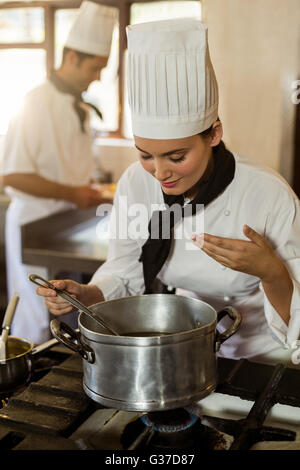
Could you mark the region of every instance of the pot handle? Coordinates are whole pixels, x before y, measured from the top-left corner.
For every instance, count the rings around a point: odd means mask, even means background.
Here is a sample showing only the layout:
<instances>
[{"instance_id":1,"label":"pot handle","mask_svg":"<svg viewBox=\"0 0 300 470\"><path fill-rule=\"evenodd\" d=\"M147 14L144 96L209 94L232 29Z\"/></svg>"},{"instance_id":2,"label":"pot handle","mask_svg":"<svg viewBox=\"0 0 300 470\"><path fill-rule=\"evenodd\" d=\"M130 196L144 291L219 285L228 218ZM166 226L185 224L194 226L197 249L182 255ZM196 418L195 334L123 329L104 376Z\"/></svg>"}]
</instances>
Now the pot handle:
<instances>
[{"instance_id":1,"label":"pot handle","mask_svg":"<svg viewBox=\"0 0 300 470\"><path fill-rule=\"evenodd\" d=\"M241 314L234 308L230 306L226 307L217 313L219 322L224 316L228 315L233 321L232 325L226 330L222 333L216 332L216 343L215 348L217 352L220 348L221 344L233 335L238 329L241 323L242 319Z\"/></svg>"},{"instance_id":2,"label":"pot handle","mask_svg":"<svg viewBox=\"0 0 300 470\"><path fill-rule=\"evenodd\" d=\"M56 319L53 319L50 323L50 328L53 335L56 339L70 349L80 354L82 358L86 360L90 363L94 363L95 359L95 355L93 350L87 345L82 343L79 332L77 332L68 325L67 324Z\"/></svg>"}]
</instances>

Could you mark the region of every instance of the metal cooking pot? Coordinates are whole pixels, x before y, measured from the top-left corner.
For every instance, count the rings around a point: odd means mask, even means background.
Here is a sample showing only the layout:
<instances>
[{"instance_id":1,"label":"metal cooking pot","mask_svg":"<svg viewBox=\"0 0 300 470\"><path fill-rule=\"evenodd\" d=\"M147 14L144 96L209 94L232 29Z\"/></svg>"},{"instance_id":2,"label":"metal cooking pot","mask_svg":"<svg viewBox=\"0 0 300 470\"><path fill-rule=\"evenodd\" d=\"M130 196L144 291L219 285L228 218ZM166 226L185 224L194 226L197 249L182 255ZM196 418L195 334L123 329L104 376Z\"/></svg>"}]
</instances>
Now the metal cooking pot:
<instances>
[{"instance_id":1,"label":"metal cooking pot","mask_svg":"<svg viewBox=\"0 0 300 470\"><path fill-rule=\"evenodd\" d=\"M35 347L33 343L30 340L13 336L8 336L6 347L6 359L0 361L0 393L2 394L9 393L24 385L29 382L34 369L34 356L50 348L59 342L55 339L52 339Z\"/></svg>"},{"instance_id":2,"label":"metal cooking pot","mask_svg":"<svg viewBox=\"0 0 300 470\"><path fill-rule=\"evenodd\" d=\"M217 367L216 352L222 343L236 332L241 322L241 316L233 307L227 307L219 313L210 305L197 299L171 294L151 294L121 298L96 304L90 307L97 315L97 310L101 311L101 316L109 322L121 336L113 336L84 313L80 313L78 321L80 332L76 332L67 325L56 319L51 321L51 330L53 335L66 346L79 353L83 358L83 386L87 395L95 401L107 407L132 411L156 411L182 407L203 398L215 390L217 383ZM230 328L220 335L216 329L218 318L228 314L233 321Z\"/></svg>"}]
</instances>

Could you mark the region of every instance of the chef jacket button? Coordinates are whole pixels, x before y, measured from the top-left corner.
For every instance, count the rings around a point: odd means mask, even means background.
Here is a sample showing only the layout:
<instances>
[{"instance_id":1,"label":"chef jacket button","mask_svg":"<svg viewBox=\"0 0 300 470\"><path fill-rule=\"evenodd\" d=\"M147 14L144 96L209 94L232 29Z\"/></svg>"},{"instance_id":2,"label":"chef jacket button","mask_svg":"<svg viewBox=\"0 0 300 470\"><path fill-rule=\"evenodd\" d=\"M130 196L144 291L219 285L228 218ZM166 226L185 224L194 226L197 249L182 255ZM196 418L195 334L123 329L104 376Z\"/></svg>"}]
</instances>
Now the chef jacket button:
<instances>
[{"instance_id":1,"label":"chef jacket button","mask_svg":"<svg viewBox=\"0 0 300 470\"><path fill-rule=\"evenodd\" d=\"M225 295L224 297L224 301L227 302L229 302L231 298L229 296Z\"/></svg>"},{"instance_id":2,"label":"chef jacket button","mask_svg":"<svg viewBox=\"0 0 300 470\"><path fill-rule=\"evenodd\" d=\"M230 210L225 210L224 213L225 216L229 216L230 214Z\"/></svg>"},{"instance_id":3,"label":"chef jacket button","mask_svg":"<svg viewBox=\"0 0 300 470\"><path fill-rule=\"evenodd\" d=\"M226 266L222 265L220 266L222 270L225 270L226 268Z\"/></svg>"}]
</instances>

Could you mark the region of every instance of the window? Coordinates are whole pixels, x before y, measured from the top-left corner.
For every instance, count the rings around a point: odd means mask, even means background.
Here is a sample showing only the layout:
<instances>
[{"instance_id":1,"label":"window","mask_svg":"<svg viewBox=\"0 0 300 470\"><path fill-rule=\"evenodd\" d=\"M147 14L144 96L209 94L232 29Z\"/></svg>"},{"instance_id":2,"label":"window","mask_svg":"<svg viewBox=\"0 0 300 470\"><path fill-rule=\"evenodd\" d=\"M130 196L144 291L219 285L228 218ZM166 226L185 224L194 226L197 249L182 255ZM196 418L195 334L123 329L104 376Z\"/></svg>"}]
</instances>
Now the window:
<instances>
[{"instance_id":1,"label":"window","mask_svg":"<svg viewBox=\"0 0 300 470\"><path fill-rule=\"evenodd\" d=\"M44 12L43 8L13 8L6 10L0 10L0 43L39 43L43 42L45 37L44 22Z\"/></svg>"},{"instance_id":2,"label":"window","mask_svg":"<svg viewBox=\"0 0 300 470\"><path fill-rule=\"evenodd\" d=\"M19 109L27 92L35 86L42 82L45 78L46 74L46 54L44 50L38 49L6 49L0 51L0 68L1 72L0 87L0 134L4 135L8 127L9 121L12 117Z\"/></svg>"},{"instance_id":3,"label":"window","mask_svg":"<svg viewBox=\"0 0 300 470\"><path fill-rule=\"evenodd\" d=\"M103 121L101 121L93 114L91 118L91 125L93 129L97 134L106 135L110 132L118 132L119 90L118 66L119 62L119 31L117 27L113 33L111 52L108 63L106 68L102 70L101 76L101 80L92 82L85 94L85 98L100 109L103 116Z\"/></svg>"},{"instance_id":4,"label":"window","mask_svg":"<svg viewBox=\"0 0 300 470\"><path fill-rule=\"evenodd\" d=\"M151 2L143 3L132 3L131 8L131 24L159 20L174 18L191 17L200 19L201 15L201 5L199 1L165 1L155 2Z\"/></svg>"},{"instance_id":5,"label":"window","mask_svg":"<svg viewBox=\"0 0 300 470\"><path fill-rule=\"evenodd\" d=\"M55 68L58 68L61 62L63 48L72 24L75 19L77 13L77 9L60 9L55 12L55 24L54 31L55 37L54 35L55 43Z\"/></svg>"},{"instance_id":6,"label":"window","mask_svg":"<svg viewBox=\"0 0 300 470\"><path fill-rule=\"evenodd\" d=\"M40 48L40 45L44 43L45 37L45 29L44 12L43 8L13 8L11 9L0 9L0 41L1 45L0 54L0 68L1 72L0 85L0 135L6 133L9 121L20 106L26 93L44 79L46 75L46 51Z\"/></svg>"}]
</instances>

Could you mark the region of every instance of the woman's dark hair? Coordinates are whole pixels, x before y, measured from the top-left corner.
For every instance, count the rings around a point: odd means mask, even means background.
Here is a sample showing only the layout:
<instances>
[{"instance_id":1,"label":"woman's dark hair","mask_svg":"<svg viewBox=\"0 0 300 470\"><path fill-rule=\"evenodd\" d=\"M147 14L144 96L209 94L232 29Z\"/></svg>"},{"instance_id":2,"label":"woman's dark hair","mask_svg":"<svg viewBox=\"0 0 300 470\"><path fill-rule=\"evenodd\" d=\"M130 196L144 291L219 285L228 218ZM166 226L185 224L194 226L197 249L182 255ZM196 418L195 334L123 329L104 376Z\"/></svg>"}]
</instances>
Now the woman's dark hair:
<instances>
[{"instance_id":1,"label":"woman's dark hair","mask_svg":"<svg viewBox=\"0 0 300 470\"><path fill-rule=\"evenodd\" d=\"M63 48L62 59L62 63L64 63L66 58L66 56L72 49L77 55L79 60L79 64L84 60L88 58L91 58L96 57L95 55L81 52L67 47L66 46Z\"/></svg>"}]
</instances>

